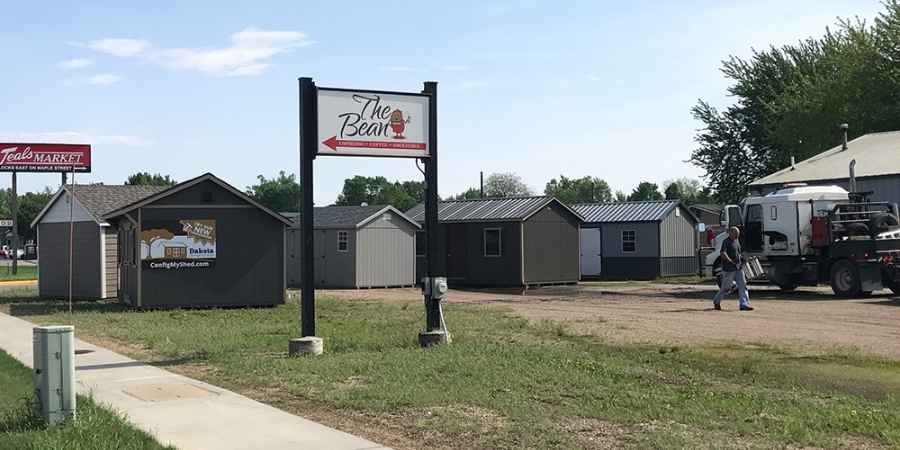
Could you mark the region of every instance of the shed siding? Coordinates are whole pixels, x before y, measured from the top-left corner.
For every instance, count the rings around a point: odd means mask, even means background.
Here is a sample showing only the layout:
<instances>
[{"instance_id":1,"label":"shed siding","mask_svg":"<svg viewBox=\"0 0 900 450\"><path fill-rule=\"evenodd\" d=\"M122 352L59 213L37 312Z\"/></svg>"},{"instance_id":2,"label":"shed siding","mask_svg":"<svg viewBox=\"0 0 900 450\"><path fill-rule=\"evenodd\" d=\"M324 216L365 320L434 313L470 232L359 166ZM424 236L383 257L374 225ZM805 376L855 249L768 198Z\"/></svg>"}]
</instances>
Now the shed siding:
<instances>
[{"instance_id":1,"label":"shed siding","mask_svg":"<svg viewBox=\"0 0 900 450\"><path fill-rule=\"evenodd\" d=\"M692 219L689 218L685 209L679 207L681 212L680 215L676 215L674 208L664 220L660 222L660 257L677 257L692 256L696 254L696 240L695 225Z\"/></svg>"},{"instance_id":2,"label":"shed siding","mask_svg":"<svg viewBox=\"0 0 900 450\"><path fill-rule=\"evenodd\" d=\"M158 200L152 204L156 206L165 205L180 205L191 206L208 204L211 205L221 205L242 206L253 207L242 199L236 196L231 192L217 184L209 180L205 180L191 187ZM205 193L209 193L211 197L205 199Z\"/></svg>"},{"instance_id":3,"label":"shed siding","mask_svg":"<svg viewBox=\"0 0 900 450\"><path fill-rule=\"evenodd\" d=\"M40 246L39 296L44 297L68 297L69 263L69 223L46 223L42 222L38 225L41 241ZM74 223L73 255L74 259L73 270L73 297L84 299L96 299L101 296L100 281L101 277L100 256L100 228L94 221Z\"/></svg>"},{"instance_id":4,"label":"shed siding","mask_svg":"<svg viewBox=\"0 0 900 450\"><path fill-rule=\"evenodd\" d=\"M450 225L463 227L465 248L451 248L448 241L448 252L460 251L465 253L464 280L462 284L492 286L510 286L522 284L522 275L521 222L497 222L495 223L468 223ZM485 257L483 251L483 236L485 228L501 228L501 257ZM448 277L451 268L448 260Z\"/></svg>"},{"instance_id":5,"label":"shed siding","mask_svg":"<svg viewBox=\"0 0 900 450\"><path fill-rule=\"evenodd\" d=\"M660 276L660 259L657 257L605 257L602 257L602 271L601 276L606 279L625 280L647 280L656 278Z\"/></svg>"},{"instance_id":6,"label":"shed siding","mask_svg":"<svg viewBox=\"0 0 900 450\"><path fill-rule=\"evenodd\" d=\"M170 220L183 218L216 219L216 259L213 267L200 269L169 270L143 268L141 272L141 306L147 307L168 306L270 305L284 303L283 263L284 259L284 225L257 208L218 208L214 204L207 208L142 208L141 221L158 220ZM189 192L182 198L192 203L193 195Z\"/></svg>"},{"instance_id":7,"label":"shed siding","mask_svg":"<svg viewBox=\"0 0 900 450\"><path fill-rule=\"evenodd\" d=\"M411 285L415 283L415 234L416 228L393 212L389 212L378 217L366 224L356 232L356 282L358 287L382 287Z\"/></svg>"},{"instance_id":8,"label":"shed siding","mask_svg":"<svg viewBox=\"0 0 900 450\"><path fill-rule=\"evenodd\" d=\"M579 281L580 275L579 223L560 207L554 203L535 214L526 221L523 226L524 232L522 241L524 246L524 267L526 284Z\"/></svg>"},{"instance_id":9,"label":"shed siding","mask_svg":"<svg viewBox=\"0 0 900 450\"><path fill-rule=\"evenodd\" d=\"M118 296L119 277L118 264L118 231L114 226L102 227L105 237L105 262L104 266L105 274L106 298L114 298Z\"/></svg>"},{"instance_id":10,"label":"shed siding","mask_svg":"<svg viewBox=\"0 0 900 450\"><path fill-rule=\"evenodd\" d=\"M631 223L606 223L602 224L602 237L603 241L602 252L604 258L658 258L660 249L659 246L659 228L658 223L652 222L633 222ZM622 230L634 230L636 238L636 252L622 252ZM611 268L606 265L606 260L603 261L604 272Z\"/></svg>"},{"instance_id":11,"label":"shed siding","mask_svg":"<svg viewBox=\"0 0 900 450\"><path fill-rule=\"evenodd\" d=\"M321 287L350 288L357 287L356 280L356 257L358 237L356 230L350 229L342 230L328 229L326 230L315 230L316 238L314 251L317 256L317 261L315 266L317 286ZM348 249L345 253L337 251L337 239L339 231L346 231L348 235Z\"/></svg>"},{"instance_id":12,"label":"shed siding","mask_svg":"<svg viewBox=\"0 0 900 450\"><path fill-rule=\"evenodd\" d=\"M70 220L70 207L69 200L70 196L67 192L63 192L45 214L41 219L40 223L68 223ZM76 197L74 206L71 209L72 221L77 222L96 222L95 218L81 205L80 201Z\"/></svg>"}]
</instances>

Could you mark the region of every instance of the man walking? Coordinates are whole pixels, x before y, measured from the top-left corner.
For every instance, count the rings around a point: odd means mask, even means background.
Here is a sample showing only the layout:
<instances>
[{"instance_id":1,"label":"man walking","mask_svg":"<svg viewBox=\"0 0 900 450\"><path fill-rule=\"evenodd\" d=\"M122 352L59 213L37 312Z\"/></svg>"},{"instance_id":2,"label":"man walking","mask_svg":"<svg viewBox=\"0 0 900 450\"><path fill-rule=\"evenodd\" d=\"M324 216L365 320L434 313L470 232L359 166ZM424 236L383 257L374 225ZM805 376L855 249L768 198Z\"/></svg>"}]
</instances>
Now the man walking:
<instances>
[{"instance_id":1,"label":"man walking","mask_svg":"<svg viewBox=\"0 0 900 450\"><path fill-rule=\"evenodd\" d=\"M736 284L738 289L739 295L740 311L752 311L754 308L749 305L749 296L746 284L746 280L742 269L742 264L741 249L739 241L740 230L736 227L731 227L728 231L729 237L724 240L720 251L721 269L721 284L720 289L713 299L714 307L715 310L721 310L720 303L722 299L731 289L732 284Z\"/></svg>"}]
</instances>

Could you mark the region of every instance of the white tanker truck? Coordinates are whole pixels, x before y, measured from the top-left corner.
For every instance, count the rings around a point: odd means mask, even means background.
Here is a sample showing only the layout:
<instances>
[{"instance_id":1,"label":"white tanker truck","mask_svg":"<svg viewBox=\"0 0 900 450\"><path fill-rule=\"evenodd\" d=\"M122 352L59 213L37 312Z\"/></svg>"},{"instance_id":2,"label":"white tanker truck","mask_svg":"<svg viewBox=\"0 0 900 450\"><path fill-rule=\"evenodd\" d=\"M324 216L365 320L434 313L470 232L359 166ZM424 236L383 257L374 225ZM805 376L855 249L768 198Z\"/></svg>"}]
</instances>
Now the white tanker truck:
<instances>
[{"instance_id":1,"label":"white tanker truck","mask_svg":"<svg viewBox=\"0 0 900 450\"><path fill-rule=\"evenodd\" d=\"M782 189L764 196L748 197L739 205L728 205L723 208L721 225L726 228L736 226L741 229L740 242L745 255L758 258L769 281L788 292L801 285L829 284L836 295L843 297L860 297L885 287L900 295L900 223L896 204L881 202L868 202L868 193L850 193L839 186L808 186L798 185L787 185ZM719 255L722 243L727 236L727 232L717 235L712 243L714 251L705 258L705 275L719 278L721 270Z\"/></svg>"}]
</instances>

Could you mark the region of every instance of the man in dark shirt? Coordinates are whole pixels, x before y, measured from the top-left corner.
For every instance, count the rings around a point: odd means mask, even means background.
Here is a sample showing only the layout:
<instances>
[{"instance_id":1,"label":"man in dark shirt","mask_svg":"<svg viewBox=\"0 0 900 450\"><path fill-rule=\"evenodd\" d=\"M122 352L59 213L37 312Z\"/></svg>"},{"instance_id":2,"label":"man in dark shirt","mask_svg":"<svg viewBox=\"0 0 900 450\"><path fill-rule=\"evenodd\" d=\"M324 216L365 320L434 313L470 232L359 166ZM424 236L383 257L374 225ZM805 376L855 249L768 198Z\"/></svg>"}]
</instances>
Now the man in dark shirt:
<instances>
[{"instance_id":1,"label":"man in dark shirt","mask_svg":"<svg viewBox=\"0 0 900 450\"><path fill-rule=\"evenodd\" d=\"M737 286L739 294L740 311L752 311L753 309L749 303L749 295L746 284L746 280L742 270L742 262L741 249L739 240L740 230L735 227L731 227L728 231L729 237L724 240L720 250L721 272L720 276L721 280L720 290L715 296L713 300L715 310L721 310L720 301L730 291L733 284Z\"/></svg>"}]
</instances>

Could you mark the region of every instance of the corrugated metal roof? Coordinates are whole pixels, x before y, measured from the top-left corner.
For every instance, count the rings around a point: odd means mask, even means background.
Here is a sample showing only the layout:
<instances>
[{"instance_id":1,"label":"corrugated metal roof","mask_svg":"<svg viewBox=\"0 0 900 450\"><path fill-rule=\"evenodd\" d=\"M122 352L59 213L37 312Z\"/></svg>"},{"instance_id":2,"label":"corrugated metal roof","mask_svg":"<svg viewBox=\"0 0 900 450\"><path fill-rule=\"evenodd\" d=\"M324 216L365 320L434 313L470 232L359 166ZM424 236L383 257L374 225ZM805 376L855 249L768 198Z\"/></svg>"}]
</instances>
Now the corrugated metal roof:
<instances>
[{"instance_id":1,"label":"corrugated metal roof","mask_svg":"<svg viewBox=\"0 0 900 450\"><path fill-rule=\"evenodd\" d=\"M439 203L438 218L440 222L473 222L496 221L520 221L526 219L541 208L550 203L558 200L548 196L531 196L529 197L515 197L467 200L443 201ZM424 205L420 204L406 212L407 216L418 222L424 222Z\"/></svg>"},{"instance_id":2,"label":"corrugated metal roof","mask_svg":"<svg viewBox=\"0 0 900 450\"><path fill-rule=\"evenodd\" d=\"M886 175L900 175L900 131L873 133L861 136L849 142L847 150L843 150L840 145L800 162L796 163L794 169L788 167L755 181L751 185L767 185L820 180L845 179L849 178L849 165L852 160L856 159L855 173L856 177L862 177Z\"/></svg>"},{"instance_id":3,"label":"corrugated metal roof","mask_svg":"<svg viewBox=\"0 0 900 450\"><path fill-rule=\"evenodd\" d=\"M665 218L672 209L679 205L680 201L676 200L665 200L663 201L642 201L630 202L596 203L577 204L573 206L574 210L583 216L587 223L601 222L605 223L616 222L645 222L660 221Z\"/></svg>"}]
</instances>

